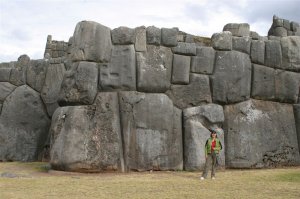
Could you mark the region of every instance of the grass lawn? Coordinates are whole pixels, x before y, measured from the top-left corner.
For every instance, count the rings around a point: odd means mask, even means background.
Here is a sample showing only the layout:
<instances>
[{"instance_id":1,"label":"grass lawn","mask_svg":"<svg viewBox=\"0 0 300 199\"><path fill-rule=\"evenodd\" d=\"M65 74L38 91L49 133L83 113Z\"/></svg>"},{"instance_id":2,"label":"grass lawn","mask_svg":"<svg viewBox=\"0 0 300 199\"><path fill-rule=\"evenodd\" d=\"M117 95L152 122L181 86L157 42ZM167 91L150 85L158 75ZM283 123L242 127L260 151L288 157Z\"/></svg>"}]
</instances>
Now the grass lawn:
<instances>
[{"instance_id":1,"label":"grass lawn","mask_svg":"<svg viewBox=\"0 0 300 199\"><path fill-rule=\"evenodd\" d=\"M296 167L276 169L246 170L232 170L218 171L216 180L209 179L202 181L199 180L200 172L185 172L181 171L173 172L146 172L87 174L73 173L48 170L48 163L26 163L13 162L9 163L0 163L0 199L19 198L31 199L40 198L70 198L74 199L91 198L97 198L101 199L106 198L112 199L129 198L145 198L154 199L168 198L172 199L177 198L262 198L289 198L300 198L300 167Z\"/></svg>"}]
</instances>

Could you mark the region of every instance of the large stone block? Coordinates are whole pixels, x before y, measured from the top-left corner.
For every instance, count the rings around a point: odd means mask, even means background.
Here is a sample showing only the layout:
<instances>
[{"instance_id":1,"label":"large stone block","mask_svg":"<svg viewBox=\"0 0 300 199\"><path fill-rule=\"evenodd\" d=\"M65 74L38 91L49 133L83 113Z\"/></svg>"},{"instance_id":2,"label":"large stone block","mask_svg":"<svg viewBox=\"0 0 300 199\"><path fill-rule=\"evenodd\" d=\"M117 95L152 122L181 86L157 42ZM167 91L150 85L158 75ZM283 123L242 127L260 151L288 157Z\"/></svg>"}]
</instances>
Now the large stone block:
<instances>
[{"instance_id":1,"label":"large stone block","mask_svg":"<svg viewBox=\"0 0 300 199\"><path fill-rule=\"evenodd\" d=\"M136 53L137 65L137 83L138 91L149 92L164 92L170 88L171 82L172 60L172 53L170 49L162 46L147 45L147 52L142 52Z\"/></svg>"},{"instance_id":2,"label":"large stone block","mask_svg":"<svg viewBox=\"0 0 300 199\"><path fill-rule=\"evenodd\" d=\"M207 75L197 74L190 74L190 81L189 85L172 85L170 90L165 93L172 99L172 100L175 106L181 109L182 109L193 106L198 106L202 104L210 103L212 102L209 78Z\"/></svg>"},{"instance_id":3,"label":"large stone block","mask_svg":"<svg viewBox=\"0 0 300 199\"><path fill-rule=\"evenodd\" d=\"M21 55L18 59L18 61L12 63L12 69L10 74L10 78L9 82L17 86L20 86L26 84L26 72L27 68L30 63L30 58L26 55Z\"/></svg>"},{"instance_id":4,"label":"large stone block","mask_svg":"<svg viewBox=\"0 0 300 199\"><path fill-rule=\"evenodd\" d=\"M60 89L61 91L61 86L63 79L65 71L65 67L64 64L52 64L48 66L46 75L44 85L42 89L41 96L46 106L49 116L51 116L58 107L58 103L57 102L59 97Z\"/></svg>"},{"instance_id":5,"label":"large stone block","mask_svg":"<svg viewBox=\"0 0 300 199\"><path fill-rule=\"evenodd\" d=\"M228 103L233 103L237 102L244 101L250 98L251 84L251 63L248 55L240 52L234 51L218 51L216 54L215 70L213 75L211 76L212 80L213 101L221 104Z\"/></svg>"},{"instance_id":6,"label":"large stone block","mask_svg":"<svg viewBox=\"0 0 300 199\"><path fill-rule=\"evenodd\" d=\"M276 68L281 68L282 58L282 53L281 48L280 41L274 40L267 40L269 41L265 41L265 63L264 65Z\"/></svg>"},{"instance_id":7,"label":"large stone block","mask_svg":"<svg viewBox=\"0 0 300 199\"><path fill-rule=\"evenodd\" d=\"M135 50L138 52L143 52L147 50L146 46L147 42L146 37L146 27L144 26L139 27L135 28Z\"/></svg>"},{"instance_id":8,"label":"large stone block","mask_svg":"<svg viewBox=\"0 0 300 199\"><path fill-rule=\"evenodd\" d=\"M238 51L248 54L250 54L251 41L252 41L250 37L232 37L232 49Z\"/></svg>"},{"instance_id":9,"label":"large stone block","mask_svg":"<svg viewBox=\"0 0 300 199\"><path fill-rule=\"evenodd\" d=\"M242 36L249 37L250 33L250 28L249 24L245 23L229 23L224 26L223 31L229 31L231 32L233 36L244 37Z\"/></svg>"},{"instance_id":10,"label":"large stone block","mask_svg":"<svg viewBox=\"0 0 300 199\"><path fill-rule=\"evenodd\" d=\"M2 104L5 100L7 96L15 90L16 86L12 84L11 84L8 82L0 82L0 103Z\"/></svg>"},{"instance_id":11,"label":"large stone block","mask_svg":"<svg viewBox=\"0 0 300 199\"><path fill-rule=\"evenodd\" d=\"M136 62L134 45L114 45L112 53L111 62L107 64L100 64L99 77L99 84L100 90L136 90Z\"/></svg>"},{"instance_id":12,"label":"large stone block","mask_svg":"<svg viewBox=\"0 0 300 199\"><path fill-rule=\"evenodd\" d=\"M118 45L125 45L134 44L135 40L135 30L127 27L125 27L121 26L123 27L116 28L111 31L112 39L113 44Z\"/></svg>"},{"instance_id":13,"label":"large stone block","mask_svg":"<svg viewBox=\"0 0 300 199\"><path fill-rule=\"evenodd\" d=\"M233 105L227 105L224 109L225 116L226 148L226 166L233 168L254 168L269 167L299 164L299 153L296 133L295 122L292 105L264 101L250 100Z\"/></svg>"},{"instance_id":14,"label":"large stone block","mask_svg":"<svg viewBox=\"0 0 300 199\"><path fill-rule=\"evenodd\" d=\"M190 63L191 58L188 56L186 56L174 54L173 56L173 60L172 79L172 84L188 84L189 82Z\"/></svg>"},{"instance_id":15,"label":"large stone block","mask_svg":"<svg viewBox=\"0 0 300 199\"><path fill-rule=\"evenodd\" d=\"M225 32L218 33L214 33L211 38L212 43L212 47L217 50L232 50L232 33L228 31L223 31Z\"/></svg>"},{"instance_id":16,"label":"large stone block","mask_svg":"<svg viewBox=\"0 0 300 199\"><path fill-rule=\"evenodd\" d=\"M197 56L193 56L191 60L191 72L196 73L208 74L212 74L213 72L214 65L215 59L215 50L211 47L197 47Z\"/></svg>"},{"instance_id":17,"label":"large stone block","mask_svg":"<svg viewBox=\"0 0 300 199\"><path fill-rule=\"evenodd\" d=\"M41 92L42 89L44 85L47 69L48 65L49 67L49 62L48 62L44 60L31 60L29 65L27 68L27 76L26 74L27 81L26 81L29 86L35 90L39 92Z\"/></svg>"},{"instance_id":18,"label":"large stone block","mask_svg":"<svg viewBox=\"0 0 300 199\"><path fill-rule=\"evenodd\" d=\"M98 82L98 68L97 63L91 62L87 62L83 61L74 63L73 63L72 67L67 71L65 73L60 92L58 102L63 105L72 104L91 104L93 103L97 93L98 87L97 88Z\"/></svg>"},{"instance_id":19,"label":"large stone block","mask_svg":"<svg viewBox=\"0 0 300 199\"><path fill-rule=\"evenodd\" d=\"M274 100L275 98L275 70L271 68L259 65L253 64L253 71L252 88L251 97L258 99L267 100Z\"/></svg>"},{"instance_id":20,"label":"large stone block","mask_svg":"<svg viewBox=\"0 0 300 199\"><path fill-rule=\"evenodd\" d=\"M0 161L37 161L39 155L42 151L47 138L50 124L50 120L44 108L44 106L39 93L30 88L29 86L23 85L24 86L17 87L4 101L0 118Z\"/></svg>"},{"instance_id":21,"label":"large stone block","mask_svg":"<svg viewBox=\"0 0 300 199\"><path fill-rule=\"evenodd\" d=\"M136 170L140 171L151 170L182 170L183 166L182 135L181 125L179 124L181 119L181 110L176 109L173 105L172 101L164 94L149 94L134 92L120 92L119 96L121 119L121 125L123 130L124 148L124 159L127 170Z\"/></svg>"},{"instance_id":22,"label":"large stone block","mask_svg":"<svg viewBox=\"0 0 300 199\"><path fill-rule=\"evenodd\" d=\"M111 38L111 30L107 27L95 22L89 21L80 21L76 26L73 36L72 40L71 59L74 61L83 61L104 62L108 62L110 61L112 45Z\"/></svg>"},{"instance_id":23,"label":"large stone block","mask_svg":"<svg viewBox=\"0 0 300 199\"><path fill-rule=\"evenodd\" d=\"M99 93L93 105L85 106L74 106L64 107L57 109L53 116L50 132L51 133L50 162L52 168L60 170L86 172L115 171L124 171L124 166L121 135L119 111L118 98L117 93L102 92L104 93Z\"/></svg>"},{"instance_id":24,"label":"large stone block","mask_svg":"<svg viewBox=\"0 0 300 199\"><path fill-rule=\"evenodd\" d=\"M298 142L299 154L300 152L300 104L294 104L293 108L295 120L296 126L297 136Z\"/></svg>"},{"instance_id":25,"label":"large stone block","mask_svg":"<svg viewBox=\"0 0 300 199\"><path fill-rule=\"evenodd\" d=\"M172 48L173 53L178 54L184 55L188 55L192 56L196 55L196 44L194 43L180 42L179 41L177 46Z\"/></svg>"},{"instance_id":26,"label":"large stone block","mask_svg":"<svg viewBox=\"0 0 300 199\"><path fill-rule=\"evenodd\" d=\"M162 44L161 43L161 29L158 28L154 26L150 26L146 28L146 34L147 40L147 44L158 45Z\"/></svg>"},{"instance_id":27,"label":"large stone block","mask_svg":"<svg viewBox=\"0 0 300 199\"><path fill-rule=\"evenodd\" d=\"M250 55L252 63L262 64L262 65L264 64L265 54L265 42L260 40L255 40L257 41L252 41L251 44L251 53Z\"/></svg>"},{"instance_id":28,"label":"large stone block","mask_svg":"<svg viewBox=\"0 0 300 199\"><path fill-rule=\"evenodd\" d=\"M205 163L205 146L206 140L210 137L210 133L208 129L212 128L214 129L219 126L224 122L224 114L222 106L214 104L209 104L196 107L188 108L183 111L184 123L184 170L203 170ZM225 160L224 131L217 131L217 135L221 142L222 146L222 150L220 154L221 162L221 166L225 166Z\"/></svg>"},{"instance_id":29,"label":"large stone block","mask_svg":"<svg viewBox=\"0 0 300 199\"><path fill-rule=\"evenodd\" d=\"M289 70L300 71L300 37L298 36L292 36L288 37L285 37L281 38L282 56L282 68L285 69Z\"/></svg>"},{"instance_id":30,"label":"large stone block","mask_svg":"<svg viewBox=\"0 0 300 199\"><path fill-rule=\"evenodd\" d=\"M10 77L11 71L13 69L9 68L0 68L0 82L8 82Z\"/></svg>"},{"instance_id":31,"label":"large stone block","mask_svg":"<svg viewBox=\"0 0 300 199\"><path fill-rule=\"evenodd\" d=\"M170 28L172 29L166 28L162 28L161 31L161 44L168 47L172 47L177 46L177 42L178 28Z\"/></svg>"},{"instance_id":32,"label":"large stone block","mask_svg":"<svg viewBox=\"0 0 300 199\"><path fill-rule=\"evenodd\" d=\"M287 35L287 30L283 27L275 27L273 30L273 34L271 35L281 37L286 37Z\"/></svg>"}]
</instances>

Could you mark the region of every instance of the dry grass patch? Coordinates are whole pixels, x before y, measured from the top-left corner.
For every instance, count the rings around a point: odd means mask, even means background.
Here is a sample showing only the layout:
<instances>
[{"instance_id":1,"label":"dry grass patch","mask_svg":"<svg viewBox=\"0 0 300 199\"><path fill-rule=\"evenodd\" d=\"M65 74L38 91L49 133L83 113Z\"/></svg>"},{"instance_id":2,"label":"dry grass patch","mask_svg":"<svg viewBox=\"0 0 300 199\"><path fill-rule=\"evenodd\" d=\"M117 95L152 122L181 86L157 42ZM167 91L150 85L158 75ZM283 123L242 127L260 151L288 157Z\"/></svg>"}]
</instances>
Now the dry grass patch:
<instances>
[{"instance_id":1,"label":"dry grass patch","mask_svg":"<svg viewBox=\"0 0 300 199\"><path fill-rule=\"evenodd\" d=\"M0 163L0 198L72 198L107 198L111 199L116 198L147 198L151 199L166 198L213 198L244 198L300 198L300 168L291 168L263 170L234 170L218 171L216 180L209 180L199 181L200 172L159 172L127 173L123 174L121 173L83 174L52 171L48 171L49 166L45 163L14 163ZM15 174L11 176L8 174Z\"/></svg>"}]
</instances>

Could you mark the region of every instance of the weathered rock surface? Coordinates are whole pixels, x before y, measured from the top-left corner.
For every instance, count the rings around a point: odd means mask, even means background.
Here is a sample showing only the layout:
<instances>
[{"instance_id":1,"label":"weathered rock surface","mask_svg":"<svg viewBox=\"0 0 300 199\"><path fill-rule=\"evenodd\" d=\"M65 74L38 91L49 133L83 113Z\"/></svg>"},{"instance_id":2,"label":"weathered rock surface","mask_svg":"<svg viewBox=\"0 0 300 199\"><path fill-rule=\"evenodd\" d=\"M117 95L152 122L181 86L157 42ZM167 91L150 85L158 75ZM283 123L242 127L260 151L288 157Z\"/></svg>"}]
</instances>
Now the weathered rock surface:
<instances>
[{"instance_id":1,"label":"weathered rock surface","mask_svg":"<svg viewBox=\"0 0 300 199\"><path fill-rule=\"evenodd\" d=\"M238 51L248 54L250 54L251 41L252 41L250 37L232 37L232 49Z\"/></svg>"},{"instance_id":2,"label":"weathered rock surface","mask_svg":"<svg viewBox=\"0 0 300 199\"><path fill-rule=\"evenodd\" d=\"M168 47L172 47L177 46L177 41L178 29L176 28L162 28L161 31L161 44Z\"/></svg>"},{"instance_id":3,"label":"weathered rock surface","mask_svg":"<svg viewBox=\"0 0 300 199\"><path fill-rule=\"evenodd\" d=\"M26 55L21 55L18 59L18 61L12 63L12 69L10 75L10 79L9 81L16 86L20 86L26 84L26 72L27 68L30 63L30 58Z\"/></svg>"},{"instance_id":4,"label":"weathered rock surface","mask_svg":"<svg viewBox=\"0 0 300 199\"><path fill-rule=\"evenodd\" d=\"M186 107L198 106L202 104L211 103L212 101L210 87L209 78L207 75L197 74L190 74L190 79L189 77L190 83L187 85L172 85L169 91L165 92L172 100L175 106L181 109L188 108Z\"/></svg>"},{"instance_id":5,"label":"weathered rock surface","mask_svg":"<svg viewBox=\"0 0 300 199\"><path fill-rule=\"evenodd\" d=\"M210 136L209 128L215 128L224 122L224 114L222 106L215 104L209 104L196 107L188 108L183 111L184 123L184 170L203 170L205 163L205 145L206 141ZM225 167L225 158L224 131L220 132L217 132L217 135L220 140L223 147L221 152L220 157L222 161L220 165Z\"/></svg>"},{"instance_id":6,"label":"weathered rock surface","mask_svg":"<svg viewBox=\"0 0 300 199\"><path fill-rule=\"evenodd\" d=\"M26 82L30 87L39 92L41 92L42 89L44 85L47 69L49 62L48 62L44 60L31 60L29 65L27 68L27 74L26 76L27 80Z\"/></svg>"},{"instance_id":7,"label":"weathered rock surface","mask_svg":"<svg viewBox=\"0 0 300 199\"><path fill-rule=\"evenodd\" d=\"M139 27L135 28L135 50L138 52L142 52L147 50L146 46L147 42L146 31L146 27L144 26Z\"/></svg>"},{"instance_id":8,"label":"weathered rock surface","mask_svg":"<svg viewBox=\"0 0 300 199\"><path fill-rule=\"evenodd\" d=\"M252 41L251 44L251 57L250 55L252 63L262 64L262 65L264 64L265 54L265 42L260 40L255 40L257 41Z\"/></svg>"},{"instance_id":9,"label":"weathered rock surface","mask_svg":"<svg viewBox=\"0 0 300 199\"><path fill-rule=\"evenodd\" d=\"M65 71L65 67L64 64L51 64L47 69L44 85L42 89L41 96L46 106L49 116L53 116L52 115L56 109L57 108L59 107L57 102L59 97L60 89L61 91L61 86L63 79Z\"/></svg>"},{"instance_id":10,"label":"weathered rock surface","mask_svg":"<svg viewBox=\"0 0 300 199\"><path fill-rule=\"evenodd\" d=\"M113 44L118 45L125 45L134 44L135 40L135 30L127 27L122 27L116 28L111 31L112 40Z\"/></svg>"},{"instance_id":11,"label":"weathered rock surface","mask_svg":"<svg viewBox=\"0 0 300 199\"><path fill-rule=\"evenodd\" d=\"M0 82L0 103L2 104L5 100L8 95L10 95L10 93L14 91L16 87L15 85L11 84L8 82Z\"/></svg>"},{"instance_id":12,"label":"weathered rock surface","mask_svg":"<svg viewBox=\"0 0 300 199\"><path fill-rule=\"evenodd\" d=\"M243 101L249 99L250 95L251 87L251 63L248 55L246 54L235 51L218 51L216 54L215 70L212 76L212 82L213 100L214 102L223 104L229 103L233 103Z\"/></svg>"},{"instance_id":13,"label":"weathered rock surface","mask_svg":"<svg viewBox=\"0 0 300 199\"><path fill-rule=\"evenodd\" d=\"M300 104L295 104L293 107L294 114L296 125L297 136L298 142L299 154L300 152Z\"/></svg>"},{"instance_id":14,"label":"weathered rock surface","mask_svg":"<svg viewBox=\"0 0 300 199\"><path fill-rule=\"evenodd\" d=\"M39 94L28 86L25 85L17 87L4 101L0 118L0 161L37 161L39 153L41 153L47 138L50 124L50 119L49 119Z\"/></svg>"},{"instance_id":15,"label":"weathered rock surface","mask_svg":"<svg viewBox=\"0 0 300 199\"><path fill-rule=\"evenodd\" d=\"M280 41L272 40L267 40L269 41L265 41L265 63L264 65L276 68L281 68L282 60L282 53L281 48Z\"/></svg>"},{"instance_id":16,"label":"weathered rock surface","mask_svg":"<svg viewBox=\"0 0 300 199\"><path fill-rule=\"evenodd\" d=\"M60 170L86 172L113 171L124 171L124 167L122 145L120 123L118 97L117 93L102 92L104 93L99 93L93 105L85 106L73 106L60 108L54 113L50 131L51 135L51 140L50 163L53 168Z\"/></svg>"},{"instance_id":17,"label":"weathered rock surface","mask_svg":"<svg viewBox=\"0 0 300 199\"><path fill-rule=\"evenodd\" d=\"M191 56L196 55L196 47L195 43L180 42L179 41L177 46L172 48L173 53L183 55L189 55Z\"/></svg>"},{"instance_id":18,"label":"weathered rock surface","mask_svg":"<svg viewBox=\"0 0 300 199\"><path fill-rule=\"evenodd\" d=\"M71 53L71 59L74 61L83 61L104 62L108 62L110 61L112 45L111 38L111 32L109 28L98 23L90 21L82 21L77 24L74 32Z\"/></svg>"},{"instance_id":19,"label":"weathered rock surface","mask_svg":"<svg viewBox=\"0 0 300 199\"><path fill-rule=\"evenodd\" d=\"M100 90L136 90L136 62L134 45L114 45L112 53L111 62L107 64L100 64L99 75L99 84Z\"/></svg>"},{"instance_id":20,"label":"weathered rock surface","mask_svg":"<svg viewBox=\"0 0 300 199\"><path fill-rule=\"evenodd\" d=\"M98 82L98 67L96 63L92 62L87 62L83 61L81 62L77 62L73 63L71 68L65 72L64 79L61 88L58 102L63 105L70 104L91 104L93 103L97 93L98 87L97 88Z\"/></svg>"},{"instance_id":21,"label":"weathered rock surface","mask_svg":"<svg viewBox=\"0 0 300 199\"><path fill-rule=\"evenodd\" d=\"M246 37L249 37L250 33L250 28L249 24L245 23L229 23L224 26L223 31L229 31L231 32L233 36L244 37L242 36Z\"/></svg>"},{"instance_id":22,"label":"weathered rock surface","mask_svg":"<svg viewBox=\"0 0 300 199\"><path fill-rule=\"evenodd\" d=\"M161 43L161 29L158 28L154 26L150 26L146 28L146 32L147 44L158 45L162 44Z\"/></svg>"},{"instance_id":23,"label":"weathered rock surface","mask_svg":"<svg viewBox=\"0 0 300 199\"><path fill-rule=\"evenodd\" d=\"M191 62L191 72L196 73L208 74L212 74L213 73L215 58L215 50L211 47L197 47L196 53L197 55L192 57Z\"/></svg>"},{"instance_id":24,"label":"weathered rock surface","mask_svg":"<svg viewBox=\"0 0 300 199\"><path fill-rule=\"evenodd\" d=\"M224 107L225 118L226 146L226 165L231 168L252 168L271 167L287 165L293 165L299 163L299 153L296 133L295 122L292 105L254 100L249 100L233 105L228 105Z\"/></svg>"},{"instance_id":25,"label":"weathered rock surface","mask_svg":"<svg viewBox=\"0 0 300 199\"><path fill-rule=\"evenodd\" d=\"M11 72L12 69L10 68L0 68L0 82L9 82L9 80Z\"/></svg>"},{"instance_id":26,"label":"weathered rock surface","mask_svg":"<svg viewBox=\"0 0 300 199\"><path fill-rule=\"evenodd\" d=\"M300 37L298 36L291 36L289 37L285 37L281 38L282 56L282 68L287 70L300 71Z\"/></svg>"},{"instance_id":27,"label":"weathered rock surface","mask_svg":"<svg viewBox=\"0 0 300 199\"><path fill-rule=\"evenodd\" d=\"M186 56L174 54L173 56L173 60L172 79L172 84L188 84L189 82L190 62L191 58L188 56Z\"/></svg>"},{"instance_id":28,"label":"weathered rock surface","mask_svg":"<svg viewBox=\"0 0 300 199\"><path fill-rule=\"evenodd\" d=\"M182 143L182 133L181 126L179 122L181 119L181 111L174 107L172 101L164 94L149 94L134 92L121 92L119 96L121 119L121 125L123 130L124 148L124 155L125 165L127 170L136 170L140 171L151 170L183 170Z\"/></svg>"},{"instance_id":29,"label":"weathered rock surface","mask_svg":"<svg viewBox=\"0 0 300 199\"><path fill-rule=\"evenodd\" d=\"M212 47L217 50L232 50L232 33L228 31L223 31L225 32L218 33L214 33L211 38L212 42Z\"/></svg>"},{"instance_id":30,"label":"weathered rock surface","mask_svg":"<svg viewBox=\"0 0 300 199\"><path fill-rule=\"evenodd\" d=\"M170 49L162 46L147 45L147 52L140 52L136 53L137 65L137 86L138 91L147 92L159 93L168 90L171 84L172 60L172 53Z\"/></svg>"}]
</instances>

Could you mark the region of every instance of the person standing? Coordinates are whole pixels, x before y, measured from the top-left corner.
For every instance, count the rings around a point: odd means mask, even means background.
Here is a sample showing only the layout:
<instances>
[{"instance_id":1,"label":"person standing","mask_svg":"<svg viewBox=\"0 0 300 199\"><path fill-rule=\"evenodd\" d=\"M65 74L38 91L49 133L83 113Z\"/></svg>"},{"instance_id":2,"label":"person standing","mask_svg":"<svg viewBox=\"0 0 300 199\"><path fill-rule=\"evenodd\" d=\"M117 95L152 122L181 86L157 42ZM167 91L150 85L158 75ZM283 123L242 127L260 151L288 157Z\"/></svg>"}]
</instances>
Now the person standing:
<instances>
[{"instance_id":1,"label":"person standing","mask_svg":"<svg viewBox=\"0 0 300 199\"><path fill-rule=\"evenodd\" d=\"M206 160L204 170L200 179L202 180L206 179L209 171L211 168L211 178L214 179L215 179L215 174L217 159L217 157L222 149L222 145L220 141L217 137L217 134L215 130L209 129L209 130L211 133L210 138L207 139L205 146L205 156Z\"/></svg>"}]
</instances>

